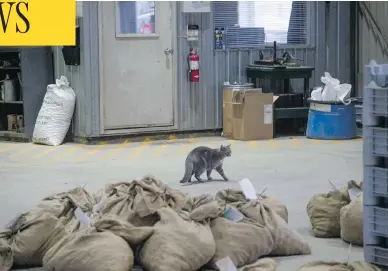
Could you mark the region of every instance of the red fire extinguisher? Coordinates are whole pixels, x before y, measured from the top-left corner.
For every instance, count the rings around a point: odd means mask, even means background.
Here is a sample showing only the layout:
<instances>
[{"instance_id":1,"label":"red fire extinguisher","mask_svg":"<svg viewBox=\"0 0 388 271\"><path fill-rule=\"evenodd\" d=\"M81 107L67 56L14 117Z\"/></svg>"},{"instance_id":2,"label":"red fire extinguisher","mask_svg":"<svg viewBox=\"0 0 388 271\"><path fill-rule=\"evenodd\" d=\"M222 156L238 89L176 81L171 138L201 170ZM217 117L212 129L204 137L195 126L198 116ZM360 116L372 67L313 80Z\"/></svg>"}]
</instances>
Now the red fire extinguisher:
<instances>
[{"instance_id":1,"label":"red fire extinguisher","mask_svg":"<svg viewBox=\"0 0 388 271\"><path fill-rule=\"evenodd\" d=\"M199 56L196 50L192 48L190 48L190 52L188 56L189 75L189 78L191 82L199 82Z\"/></svg>"}]
</instances>

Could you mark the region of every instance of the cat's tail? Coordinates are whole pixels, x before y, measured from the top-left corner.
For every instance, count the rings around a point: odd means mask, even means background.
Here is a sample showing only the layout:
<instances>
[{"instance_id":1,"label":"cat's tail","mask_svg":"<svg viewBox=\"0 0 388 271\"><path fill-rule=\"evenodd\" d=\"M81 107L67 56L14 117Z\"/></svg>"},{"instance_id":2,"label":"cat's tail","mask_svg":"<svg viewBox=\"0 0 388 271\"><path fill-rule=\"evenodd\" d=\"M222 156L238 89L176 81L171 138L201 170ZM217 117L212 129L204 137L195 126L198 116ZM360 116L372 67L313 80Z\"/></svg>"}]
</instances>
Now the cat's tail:
<instances>
[{"instance_id":1,"label":"cat's tail","mask_svg":"<svg viewBox=\"0 0 388 271\"><path fill-rule=\"evenodd\" d=\"M181 183L185 183L191 180L193 169L194 165L193 167L193 162L186 160L185 165L185 173L181 181L179 182Z\"/></svg>"}]
</instances>

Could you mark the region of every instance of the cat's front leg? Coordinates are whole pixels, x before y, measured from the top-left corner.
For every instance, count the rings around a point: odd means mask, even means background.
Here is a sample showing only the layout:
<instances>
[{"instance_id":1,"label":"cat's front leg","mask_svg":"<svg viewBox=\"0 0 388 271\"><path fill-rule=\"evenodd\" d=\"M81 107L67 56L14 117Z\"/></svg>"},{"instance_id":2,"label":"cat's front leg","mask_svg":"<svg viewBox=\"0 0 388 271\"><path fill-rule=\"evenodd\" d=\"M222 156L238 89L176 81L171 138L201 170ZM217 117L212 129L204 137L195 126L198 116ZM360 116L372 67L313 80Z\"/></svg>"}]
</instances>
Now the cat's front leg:
<instances>
[{"instance_id":1,"label":"cat's front leg","mask_svg":"<svg viewBox=\"0 0 388 271\"><path fill-rule=\"evenodd\" d=\"M207 177L209 181L214 179L211 178L211 175L212 169L208 170L207 171Z\"/></svg>"},{"instance_id":2,"label":"cat's front leg","mask_svg":"<svg viewBox=\"0 0 388 271\"><path fill-rule=\"evenodd\" d=\"M229 179L225 176L224 171L222 167L222 165L219 166L214 169L222 176L222 177L225 181L229 181Z\"/></svg>"}]
</instances>

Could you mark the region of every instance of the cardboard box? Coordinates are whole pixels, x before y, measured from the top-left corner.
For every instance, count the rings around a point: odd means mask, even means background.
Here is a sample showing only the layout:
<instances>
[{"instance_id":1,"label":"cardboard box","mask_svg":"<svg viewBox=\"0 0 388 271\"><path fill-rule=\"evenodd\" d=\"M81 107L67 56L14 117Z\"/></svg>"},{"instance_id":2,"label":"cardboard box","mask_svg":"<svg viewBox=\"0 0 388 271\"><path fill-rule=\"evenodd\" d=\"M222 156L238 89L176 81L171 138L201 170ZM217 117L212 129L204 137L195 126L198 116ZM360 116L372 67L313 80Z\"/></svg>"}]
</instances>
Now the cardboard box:
<instances>
[{"instance_id":1,"label":"cardboard box","mask_svg":"<svg viewBox=\"0 0 388 271\"><path fill-rule=\"evenodd\" d=\"M9 131L15 131L16 133L17 129L17 115L13 114L9 114L8 116L7 114L8 130Z\"/></svg>"},{"instance_id":2,"label":"cardboard box","mask_svg":"<svg viewBox=\"0 0 388 271\"><path fill-rule=\"evenodd\" d=\"M232 105L233 109L232 130L232 139L241 140L248 140L271 139L273 138L273 105L277 98L271 93L263 93L254 89L237 92L233 92Z\"/></svg>"},{"instance_id":3,"label":"cardboard box","mask_svg":"<svg viewBox=\"0 0 388 271\"><path fill-rule=\"evenodd\" d=\"M232 134L232 127L233 111L233 107L232 102L233 96L232 92L233 92L231 88L224 88L223 91L223 135L226 136L231 136Z\"/></svg>"},{"instance_id":4,"label":"cardboard box","mask_svg":"<svg viewBox=\"0 0 388 271\"><path fill-rule=\"evenodd\" d=\"M234 98L233 92L236 93L236 92L237 91L232 88L228 87L223 89L223 135L228 137L232 136L233 122L233 96ZM258 88L256 89L250 89L258 92L262 92L262 88ZM240 89L243 91L249 89Z\"/></svg>"}]
</instances>

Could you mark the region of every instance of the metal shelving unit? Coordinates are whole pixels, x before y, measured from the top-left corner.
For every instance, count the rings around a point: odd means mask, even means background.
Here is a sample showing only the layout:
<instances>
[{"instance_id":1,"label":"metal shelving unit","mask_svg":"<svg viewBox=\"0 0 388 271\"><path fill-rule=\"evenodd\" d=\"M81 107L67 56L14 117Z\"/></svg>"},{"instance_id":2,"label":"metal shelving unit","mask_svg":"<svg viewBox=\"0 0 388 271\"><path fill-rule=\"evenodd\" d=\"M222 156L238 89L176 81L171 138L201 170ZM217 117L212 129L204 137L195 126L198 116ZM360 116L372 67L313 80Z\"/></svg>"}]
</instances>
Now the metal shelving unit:
<instances>
[{"instance_id":1,"label":"metal shelving unit","mask_svg":"<svg viewBox=\"0 0 388 271\"><path fill-rule=\"evenodd\" d=\"M364 92L362 116L363 130L363 153L364 175L364 230L363 234L364 242L364 256L366 261L381 266L386 269L388 266L388 64L383 65L366 65L364 71Z\"/></svg>"}]
</instances>

